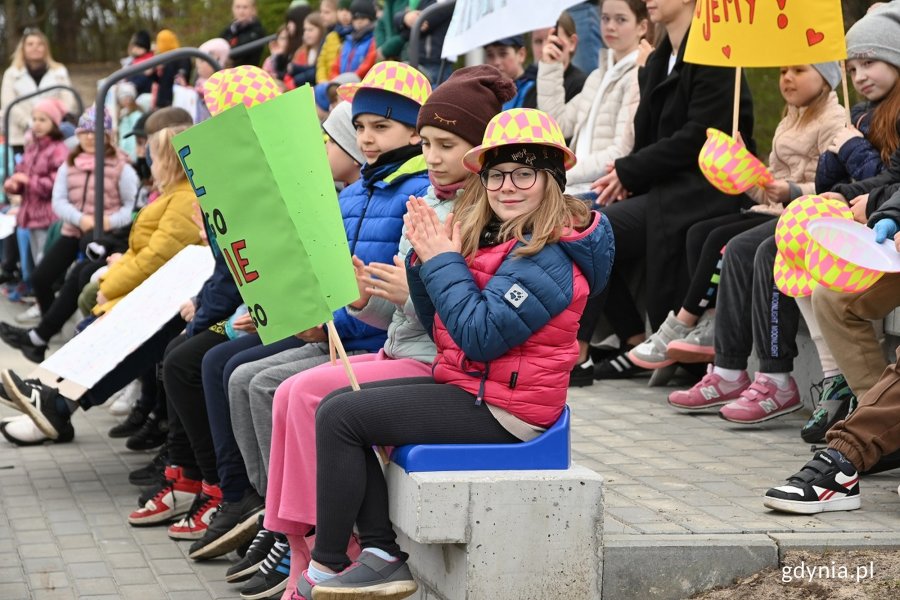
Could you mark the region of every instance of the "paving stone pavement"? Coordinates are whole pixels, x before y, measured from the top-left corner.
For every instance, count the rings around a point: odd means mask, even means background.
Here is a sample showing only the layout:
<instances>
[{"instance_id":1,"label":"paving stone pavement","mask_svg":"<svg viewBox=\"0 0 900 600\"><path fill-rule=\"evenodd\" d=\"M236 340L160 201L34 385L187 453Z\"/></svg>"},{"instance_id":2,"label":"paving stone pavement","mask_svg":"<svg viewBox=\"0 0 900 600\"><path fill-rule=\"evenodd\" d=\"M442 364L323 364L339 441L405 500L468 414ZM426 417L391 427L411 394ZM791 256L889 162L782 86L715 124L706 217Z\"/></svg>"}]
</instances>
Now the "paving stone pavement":
<instances>
[{"instance_id":1,"label":"paving stone pavement","mask_svg":"<svg viewBox=\"0 0 900 600\"><path fill-rule=\"evenodd\" d=\"M765 509L760 500L764 490L797 470L812 455L797 433L807 414L800 412L759 426L741 427L724 422L715 413L682 415L665 404L668 388L649 388L645 379L625 382L603 382L570 392L573 421L573 460L604 475L606 513L603 530L608 534L650 536L689 534L750 534L792 532L833 534L900 533L900 500L896 491L900 471L864 478L862 510L805 517L780 516ZM187 543L170 541L163 528L131 528L125 518L136 505L137 489L127 483L127 472L146 463L153 454L127 452L123 440L112 440L104 433L117 422L102 406L75 416L76 440L72 443L19 449L0 439L0 600L113 599L227 600L239 598L236 587L223 582L228 558L197 564L186 557ZM27 371L29 364L19 354L0 347L0 366ZM20 309L0 300L0 320L9 321ZM16 413L0 406L0 417Z\"/></svg>"}]
</instances>

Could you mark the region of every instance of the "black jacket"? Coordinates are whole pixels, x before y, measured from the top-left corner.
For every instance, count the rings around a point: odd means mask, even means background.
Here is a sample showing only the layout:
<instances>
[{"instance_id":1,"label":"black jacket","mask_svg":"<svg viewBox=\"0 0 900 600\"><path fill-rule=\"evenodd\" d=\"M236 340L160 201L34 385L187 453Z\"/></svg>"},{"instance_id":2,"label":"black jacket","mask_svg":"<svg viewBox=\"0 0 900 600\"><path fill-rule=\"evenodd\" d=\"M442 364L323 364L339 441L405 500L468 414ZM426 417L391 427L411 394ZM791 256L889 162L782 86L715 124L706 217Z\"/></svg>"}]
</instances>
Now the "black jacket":
<instances>
[{"instance_id":1,"label":"black jacket","mask_svg":"<svg viewBox=\"0 0 900 600\"><path fill-rule=\"evenodd\" d=\"M223 31L220 37L227 41L233 50L238 47L266 36L266 32L259 20L255 18L251 22L238 24L233 23ZM261 45L259 48L241 52L233 52L230 56L230 61L233 66L247 65L260 66L262 55L264 49Z\"/></svg>"},{"instance_id":2,"label":"black jacket","mask_svg":"<svg viewBox=\"0 0 900 600\"><path fill-rule=\"evenodd\" d=\"M735 69L697 65L683 62L687 35L670 74L667 69L673 47L667 36L651 55L646 66L639 73L641 97L635 117L635 146L632 153L615 161L616 172L624 187L634 195L646 195L645 232L647 247L647 281L653 282L653 293L648 295L648 311L652 328L657 330L669 312L683 301L688 280L685 253L685 237L688 228L699 221L736 212L740 209L740 199L720 192L710 185L699 170L698 157L707 138L706 130L711 127L731 132ZM747 81L742 79L738 127L749 150L754 151L752 99Z\"/></svg>"}]
</instances>

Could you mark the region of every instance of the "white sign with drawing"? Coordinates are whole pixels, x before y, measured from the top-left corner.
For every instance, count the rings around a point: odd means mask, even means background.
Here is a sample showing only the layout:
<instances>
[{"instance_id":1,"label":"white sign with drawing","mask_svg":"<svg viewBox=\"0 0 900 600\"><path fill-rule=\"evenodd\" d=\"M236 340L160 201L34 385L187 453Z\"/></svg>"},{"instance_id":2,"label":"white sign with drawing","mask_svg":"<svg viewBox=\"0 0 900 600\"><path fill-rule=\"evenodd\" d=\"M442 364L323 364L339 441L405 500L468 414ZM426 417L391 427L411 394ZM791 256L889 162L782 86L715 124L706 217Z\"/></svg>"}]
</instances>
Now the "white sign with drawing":
<instances>
[{"instance_id":1,"label":"white sign with drawing","mask_svg":"<svg viewBox=\"0 0 900 600\"><path fill-rule=\"evenodd\" d=\"M526 33L534 30L553 26L562 12L585 0L457 0L454 11L442 49L442 59L462 55L496 40Z\"/></svg>"},{"instance_id":2,"label":"white sign with drawing","mask_svg":"<svg viewBox=\"0 0 900 600\"><path fill-rule=\"evenodd\" d=\"M179 313L180 306L199 292L204 282L213 273L214 259L209 247L192 245L186 247L126 296L104 317L91 325L44 361L38 368L42 381L56 387L61 385L46 380L48 373L88 390L113 369L129 354L139 347Z\"/></svg>"}]
</instances>

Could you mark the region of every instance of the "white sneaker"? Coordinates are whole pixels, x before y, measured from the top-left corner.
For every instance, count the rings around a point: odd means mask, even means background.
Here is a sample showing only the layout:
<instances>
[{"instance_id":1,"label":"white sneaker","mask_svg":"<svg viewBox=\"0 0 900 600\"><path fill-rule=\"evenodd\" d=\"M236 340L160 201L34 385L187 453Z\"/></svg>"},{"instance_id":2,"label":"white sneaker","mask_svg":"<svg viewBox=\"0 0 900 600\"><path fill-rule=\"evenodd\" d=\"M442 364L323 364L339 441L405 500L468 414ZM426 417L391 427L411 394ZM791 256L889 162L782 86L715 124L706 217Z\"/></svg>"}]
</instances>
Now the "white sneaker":
<instances>
[{"instance_id":1,"label":"white sneaker","mask_svg":"<svg viewBox=\"0 0 900 600\"><path fill-rule=\"evenodd\" d=\"M33 304L30 308L15 316L15 322L22 324L35 324L39 322L41 318L40 308L38 304Z\"/></svg>"},{"instance_id":2,"label":"white sneaker","mask_svg":"<svg viewBox=\"0 0 900 600\"><path fill-rule=\"evenodd\" d=\"M124 388L112 396L108 409L110 413L115 416L125 416L129 414L135 405L141 394L141 384L139 380L135 380Z\"/></svg>"},{"instance_id":3,"label":"white sneaker","mask_svg":"<svg viewBox=\"0 0 900 600\"><path fill-rule=\"evenodd\" d=\"M31 446L43 444L44 442L51 441L55 443L64 443L71 442L74 437L74 429L69 425L60 435L56 440L52 440L39 429L30 416L24 414L18 416L6 418L0 421L0 433L8 441L18 446Z\"/></svg>"}]
</instances>

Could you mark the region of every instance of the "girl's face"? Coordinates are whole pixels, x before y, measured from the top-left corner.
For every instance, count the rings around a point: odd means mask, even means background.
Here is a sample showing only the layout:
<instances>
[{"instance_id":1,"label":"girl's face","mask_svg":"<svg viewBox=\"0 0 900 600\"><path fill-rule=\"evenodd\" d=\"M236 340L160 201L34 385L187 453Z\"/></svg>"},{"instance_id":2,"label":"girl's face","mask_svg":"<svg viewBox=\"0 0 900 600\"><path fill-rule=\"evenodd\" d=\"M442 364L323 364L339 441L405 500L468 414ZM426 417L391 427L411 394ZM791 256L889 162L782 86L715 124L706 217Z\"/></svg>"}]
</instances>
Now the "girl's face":
<instances>
[{"instance_id":1,"label":"girl's face","mask_svg":"<svg viewBox=\"0 0 900 600\"><path fill-rule=\"evenodd\" d=\"M490 207L502 223L519 216L528 214L536 210L543 198L547 174L541 170L536 170L519 163L508 162L493 166L482 179L487 179L486 191ZM492 190L487 188L493 188L499 185L498 189Z\"/></svg>"},{"instance_id":2,"label":"girl's face","mask_svg":"<svg viewBox=\"0 0 900 600\"><path fill-rule=\"evenodd\" d=\"M94 152L96 147L96 142L95 135L93 131L89 132L81 132L77 134L77 138L80 145L84 152L89 153L89 154Z\"/></svg>"},{"instance_id":3,"label":"girl's face","mask_svg":"<svg viewBox=\"0 0 900 600\"><path fill-rule=\"evenodd\" d=\"M409 145L419 143L420 139L415 130L399 122L375 114L360 114L353 120L357 135L357 143L366 158L367 163L372 164L376 162L381 154Z\"/></svg>"},{"instance_id":4,"label":"girl's face","mask_svg":"<svg viewBox=\"0 0 900 600\"><path fill-rule=\"evenodd\" d=\"M26 36L23 46L23 51L25 62L41 62L46 60L46 56L47 50L46 46L41 38L35 35Z\"/></svg>"},{"instance_id":5,"label":"girl's face","mask_svg":"<svg viewBox=\"0 0 900 600\"><path fill-rule=\"evenodd\" d=\"M453 184L464 180L469 172L463 166L462 160L465 153L474 147L457 135L433 126L423 126L421 132L423 154L430 174L435 183L442 185Z\"/></svg>"},{"instance_id":6,"label":"girl's face","mask_svg":"<svg viewBox=\"0 0 900 600\"><path fill-rule=\"evenodd\" d=\"M879 101L885 98L897 84L899 75L897 69L884 61L869 59L849 59L847 63L849 75L856 90L869 101Z\"/></svg>"},{"instance_id":7,"label":"girl's face","mask_svg":"<svg viewBox=\"0 0 900 600\"><path fill-rule=\"evenodd\" d=\"M318 27L305 20L303 30L303 36L302 41L305 46L312 47L317 47L321 40L321 32Z\"/></svg>"},{"instance_id":8,"label":"girl's face","mask_svg":"<svg viewBox=\"0 0 900 600\"><path fill-rule=\"evenodd\" d=\"M682 16L684 11L691 11L694 3L690 0L644 0L647 8L650 20L655 23L660 23L664 25L675 21Z\"/></svg>"},{"instance_id":9,"label":"girl's face","mask_svg":"<svg viewBox=\"0 0 900 600\"><path fill-rule=\"evenodd\" d=\"M49 134L53 130L54 124L48 115L43 112L35 110L32 115L32 133L37 137L43 137Z\"/></svg>"},{"instance_id":10,"label":"girl's face","mask_svg":"<svg viewBox=\"0 0 900 600\"><path fill-rule=\"evenodd\" d=\"M820 73L810 65L796 65L781 68L779 84L782 96L789 105L796 107L806 107L819 95L826 84Z\"/></svg>"},{"instance_id":11,"label":"girl's face","mask_svg":"<svg viewBox=\"0 0 900 600\"><path fill-rule=\"evenodd\" d=\"M602 5L601 14L601 33L604 43L618 55L626 55L637 48L641 39L647 32L647 23L643 19L639 24L635 15L625 0L605 0Z\"/></svg>"}]
</instances>

